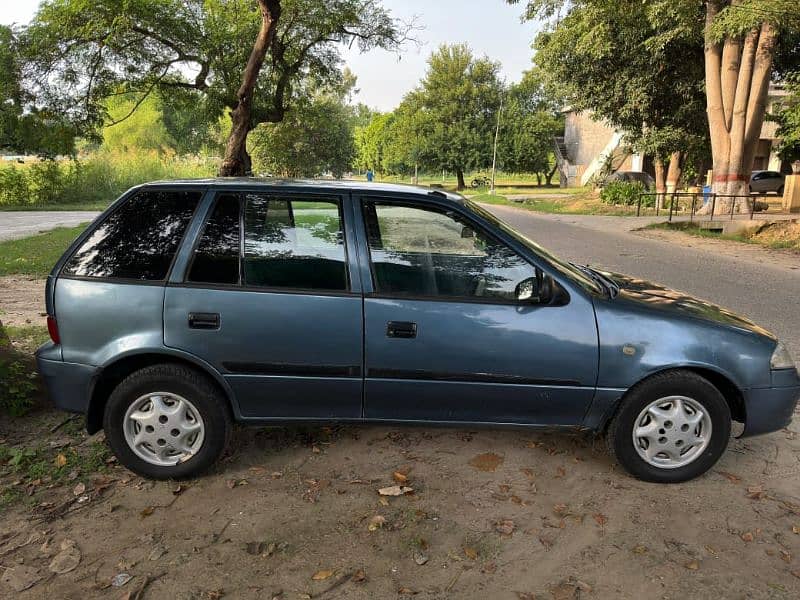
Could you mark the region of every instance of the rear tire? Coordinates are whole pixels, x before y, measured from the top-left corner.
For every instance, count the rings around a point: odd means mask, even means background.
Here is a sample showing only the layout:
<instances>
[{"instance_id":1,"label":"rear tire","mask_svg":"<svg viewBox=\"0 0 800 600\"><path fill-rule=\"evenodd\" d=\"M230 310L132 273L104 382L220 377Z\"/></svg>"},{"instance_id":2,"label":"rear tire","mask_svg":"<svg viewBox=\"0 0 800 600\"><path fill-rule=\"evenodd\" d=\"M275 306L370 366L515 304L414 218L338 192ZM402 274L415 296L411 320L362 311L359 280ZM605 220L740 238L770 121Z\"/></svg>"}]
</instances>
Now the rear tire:
<instances>
[{"instance_id":1,"label":"rear tire","mask_svg":"<svg viewBox=\"0 0 800 600\"><path fill-rule=\"evenodd\" d=\"M227 401L216 386L202 373L182 365L174 364L162 364L144 368L129 375L113 391L106 404L103 423L107 440L120 463L137 474L154 479L181 479L195 476L207 469L219 458L227 446L232 428ZM140 438L145 441L137 443Z\"/></svg>"},{"instance_id":2,"label":"rear tire","mask_svg":"<svg viewBox=\"0 0 800 600\"><path fill-rule=\"evenodd\" d=\"M611 455L633 476L646 481L661 483L679 483L698 477L710 469L718 460L728 445L731 428L730 409L725 399L716 387L698 374L688 371L676 370L655 375L639 383L628 391L607 430L607 444Z\"/></svg>"}]
</instances>

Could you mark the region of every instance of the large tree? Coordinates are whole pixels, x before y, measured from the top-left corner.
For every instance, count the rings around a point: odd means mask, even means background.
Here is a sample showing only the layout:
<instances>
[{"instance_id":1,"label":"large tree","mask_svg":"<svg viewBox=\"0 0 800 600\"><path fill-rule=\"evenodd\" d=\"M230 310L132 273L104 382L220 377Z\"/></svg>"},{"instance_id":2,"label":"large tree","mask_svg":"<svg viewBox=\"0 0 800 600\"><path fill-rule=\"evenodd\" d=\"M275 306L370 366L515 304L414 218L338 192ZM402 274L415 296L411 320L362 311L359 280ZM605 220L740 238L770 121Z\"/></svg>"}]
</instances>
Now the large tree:
<instances>
[{"instance_id":1,"label":"large tree","mask_svg":"<svg viewBox=\"0 0 800 600\"><path fill-rule=\"evenodd\" d=\"M128 0L122 9L118 0L45 0L24 35L27 60L26 76L40 103L63 113L88 130L95 130L106 120L105 101L111 94L134 93L140 102L157 90L169 98L185 92L202 93L203 102L196 108L214 122L224 109L230 113L232 124L220 173L224 175L243 175L249 170L250 160L246 150L246 135L261 122L280 123L289 107L312 88L340 77L340 44L355 44L365 51L375 47L394 50L406 39L409 28L396 20L375 0Z\"/></svg>"},{"instance_id":2,"label":"large tree","mask_svg":"<svg viewBox=\"0 0 800 600\"><path fill-rule=\"evenodd\" d=\"M656 25L656 36L649 35L635 47L644 50L659 49L662 44L686 37L702 36L696 46L703 54L701 61L696 60L697 49L673 56L669 64L672 69L702 65L708 129L711 143L714 175L714 190L721 194L738 196L734 205L739 211L750 208L747 186L766 109L766 101L770 82L774 73L776 57L785 62L798 61L795 37L789 45L781 42L781 35L798 28L795 0L711 0L701 3L696 0L652 0L634 3L617 0L527 0L525 17L550 19L564 11L568 20L574 11L589 6L607 5L624 23L629 15L641 10L650 15L644 25ZM613 64L605 64L607 79L614 80L618 72ZM729 210L732 201L724 199L716 204L722 210ZM649 70L660 76L661 63L655 63L656 69ZM620 88L619 93L630 94L629 90ZM513 5L522 0L506 0ZM645 127L651 123L643 119Z\"/></svg>"},{"instance_id":3,"label":"large tree","mask_svg":"<svg viewBox=\"0 0 800 600\"><path fill-rule=\"evenodd\" d=\"M475 58L468 46L462 44L441 46L429 59L427 72L418 89L410 94L418 108L419 120L412 122L417 131L413 135L422 139L419 148L419 161L430 168L448 170L456 173L459 190L465 188L464 171L472 169L486 167L491 163L492 151L492 142L502 90L502 85L498 77L499 65L487 58Z\"/></svg>"}]
</instances>

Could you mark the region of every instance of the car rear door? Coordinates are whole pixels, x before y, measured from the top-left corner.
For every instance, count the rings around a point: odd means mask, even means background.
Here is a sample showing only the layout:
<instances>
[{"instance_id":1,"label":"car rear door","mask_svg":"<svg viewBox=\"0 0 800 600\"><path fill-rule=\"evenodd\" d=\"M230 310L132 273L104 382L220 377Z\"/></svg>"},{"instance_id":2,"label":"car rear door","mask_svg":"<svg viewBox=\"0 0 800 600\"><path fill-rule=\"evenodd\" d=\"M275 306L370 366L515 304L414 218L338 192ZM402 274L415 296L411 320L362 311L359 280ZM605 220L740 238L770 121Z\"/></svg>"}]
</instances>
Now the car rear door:
<instances>
[{"instance_id":1,"label":"car rear door","mask_svg":"<svg viewBox=\"0 0 800 600\"><path fill-rule=\"evenodd\" d=\"M371 196L361 198L353 207L360 215L358 225L364 300L365 342L365 418L371 419L517 423L572 426L581 422L595 391L598 363L597 330L591 300L581 293L572 293L563 304L549 306L519 303L515 298L517 284L537 274L537 267L464 213L437 203Z\"/></svg>"},{"instance_id":2,"label":"car rear door","mask_svg":"<svg viewBox=\"0 0 800 600\"><path fill-rule=\"evenodd\" d=\"M210 364L221 373L235 393L238 412L243 419L358 419L362 411L362 307L360 279L352 274L347 258L353 251L353 237L346 229L344 214L350 209L349 198L336 194L283 191L267 191L263 189L218 191L205 201L207 220L193 246L186 248L166 291L164 307L164 333L166 345L189 352Z\"/></svg>"}]
</instances>

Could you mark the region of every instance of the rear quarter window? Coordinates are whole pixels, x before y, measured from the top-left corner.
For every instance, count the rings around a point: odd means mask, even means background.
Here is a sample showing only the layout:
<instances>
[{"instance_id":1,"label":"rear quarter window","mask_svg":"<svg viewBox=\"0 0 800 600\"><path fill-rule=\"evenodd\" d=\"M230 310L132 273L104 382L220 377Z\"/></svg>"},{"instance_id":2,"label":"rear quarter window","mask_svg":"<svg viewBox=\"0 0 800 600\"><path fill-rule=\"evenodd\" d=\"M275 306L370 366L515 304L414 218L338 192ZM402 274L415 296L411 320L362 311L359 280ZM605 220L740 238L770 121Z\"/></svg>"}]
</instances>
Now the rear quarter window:
<instances>
[{"instance_id":1,"label":"rear quarter window","mask_svg":"<svg viewBox=\"0 0 800 600\"><path fill-rule=\"evenodd\" d=\"M82 277L160 281L165 279L175 254L202 195L200 191L146 190L138 193L121 205L102 221L70 258L62 271L62 275Z\"/></svg>"}]
</instances>

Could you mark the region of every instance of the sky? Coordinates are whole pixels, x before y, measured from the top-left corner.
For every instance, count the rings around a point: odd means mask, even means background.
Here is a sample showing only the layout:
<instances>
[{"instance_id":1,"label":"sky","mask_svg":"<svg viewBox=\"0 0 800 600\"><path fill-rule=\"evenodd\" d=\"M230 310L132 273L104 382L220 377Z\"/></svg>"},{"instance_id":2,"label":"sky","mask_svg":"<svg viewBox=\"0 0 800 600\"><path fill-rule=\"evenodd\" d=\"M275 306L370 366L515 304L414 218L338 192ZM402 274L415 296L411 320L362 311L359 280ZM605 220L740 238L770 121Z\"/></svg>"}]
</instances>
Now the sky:
<instances>
[{"instance_id":1,"label":"sky","mask_svg":"<svg viewBox=\"0 0 800 600\"><path fill-rule=\"evenodd\" d=\"M421 45L409 44L398 54L375 50L361 55L356 49L344 49L343 56L346 65L357 75L359 93L355 99L379 110L389 110L397 106L405 93L413 89L426 72L427 57L443 43L468 43L476 55L488 57L502 64L501 76L511 83L519 80L523 71L529 68L532 54L530 44L535 34L535 26L530 23L520 23L521 5L510 6L503 0L383 0L384 6L390 9L395 17L405 20L415 19L422 29L414 34ZM23 24L29 21L39 4L39 0L3 0L0 6L0 24Z\"/></svg>"}]
</instances>

